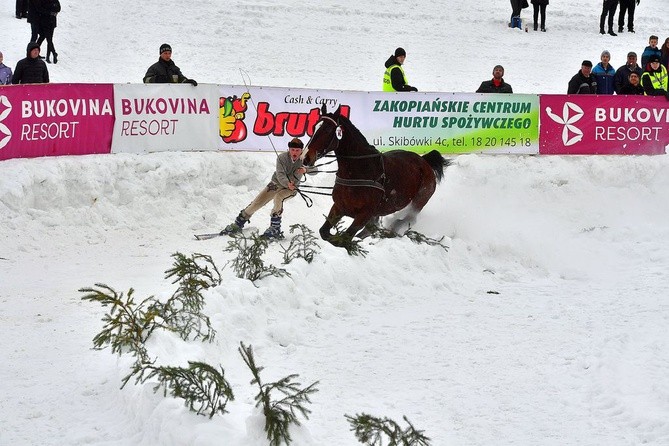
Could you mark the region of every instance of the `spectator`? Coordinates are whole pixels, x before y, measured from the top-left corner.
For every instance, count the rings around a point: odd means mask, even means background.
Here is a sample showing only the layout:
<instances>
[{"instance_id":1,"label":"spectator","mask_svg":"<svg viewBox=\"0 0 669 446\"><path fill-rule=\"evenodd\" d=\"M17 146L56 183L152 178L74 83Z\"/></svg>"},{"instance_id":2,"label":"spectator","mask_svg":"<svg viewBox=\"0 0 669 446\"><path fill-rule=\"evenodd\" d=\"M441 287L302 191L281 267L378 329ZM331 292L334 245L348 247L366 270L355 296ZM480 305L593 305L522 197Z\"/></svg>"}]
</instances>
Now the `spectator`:
<instances>
[{"instance_id":1,"label":"spectator","mask_svg":"<svg viewBox=\"0 0 669 446\"><path fill-rule=\"evenodd\" d=\"M623 94L621 91L624 86L629 85L629 75L633 72L637 73L637 77L639 80L644 70L637 64L637 56L635 52L629 52L627 56L627 63L619 68L616 73L614 78L615 90L617 94Z\"/></svg>"},{"instance_id":2,"label":"spectator","mask_svg":"<svg viewBox=\"0 0 669 446\"><path fill-rule=\"evenodd\" d=\"M601 62L594 67L591 74L596 78L597 84L597 94L607 94L611 95L614 94L615 90L614 78L616 71L609 63L611 57L609 51L605 50L601 54L600 58Z\"/></svg>"},{"instance_id":3,"label":"spectator","mask_svg":"<svg viewBox=\"0 0 669 446\"><path fill-rule=\"evenodd\" d=\"M246 208L239 213L234 222L221 231L221 235L239 233L254 213L273 200L273 207L271 211L270 225L261 237L268 239L280 239L284 237L281 228L281 224L283 209L283 202L297 195L297 189L305 173L313 174L317 173L317 168L303 166L301 156L303 148L303 142L298 138L293 138L288 144L288 151L277 155L276 164L276 169L269 183Z\"/></svg>"},{"instance_id":4,"label":"spectator","mask_svg":"<svg viewBox=\"0 0 669 446\"><path fill-rule=\"evenodd\" d=\"M592 67L592 62L588 60L584 60L582 63L581 68L569 81L567 94L596 94L597 90L597 82L594 76L591 75Z\"/></svg>"},{"instance_id":5,"label":"spectator","mask_svg":"<svg viewBox=\"0 0 669 446\"><path fill-rule=\"evenodd\" d=\"M638 73L634 71L629 73L628 82L620 90L619 94L626 95L644 95L645 93L644 89L640 83L640 77Z\"/></svg>"},{"instance_id":6,"label":"spectator","mask_svg":"<svg viewBox=\"0 0 669 446\"><path fill-rule=\"evenodd\" d=\"M158 61L149 67L143 79L143 83L188 83L194 86L197 86L197 82L184 76L179 68L171 58L172 50L171 46L166 43L160 46L160 56Z\"/></svg>"},{"instance_id":7,"label":"spectator","mask_svg":"<svg viewBox=\"0 0 669 446\"><path fill-rule=\"evenodd\" d=\"M668 81L667 70L660 62L660 58L656 55L652 55L641 78L641 84L643 87L645 94L651 96L665 96L669 100L669 88Z\"/></svg>"},{"instance_id":8,"label":"spectator","mask_svg":"<svg viewBox=\"0 0 669 446\"><path fill-rule=\"evenodd\" d=\"M649 38L649 44L644 50L642 54L641 63L642 68L645 70L648 63L652 55L656 55L661 58L661 50L657 47L659 38L652 34Z\"/></svg>"},{"instance_id":9,"label":"spectator","mask_svg":"<svg viewBox=\"0 0 669 446\"><path fill-rule=\"evenodd\" d=\"M494 78L488 81L483 81L479 87L476 91L478 93L513 93L511 85L506 83L503 78L504 72L504 68L500 65L496 65L493 69L492 73Z\"/></svg>"},{"instance_id":10,"label":"spectator","mask_svg":"<svg viewBox=\"0 0 669 446\"><path fill-rule=\"evenodd\" d=\"M602 11L600 18L600 34L606 34L604 27L608 14L608 34L612 36L618 36L613 30L613 25L614 17L617 7L619 0L603 0L603 4Z\"/></svg>"},{"instance_id":11,"label":"spectator","mask_svg":"<svg viewBox=\"0 0 669 446\"><path fill-rule=\"evenodd\" d=\"M408 84L407 78L402 66L406 59L406 52L403 48L398 47L393 55L390 56L385 63L385 69L383 80L383 91L389 92L396 91L418 91L418 89Z\"/></svg>"},{"instance_id":12,"label":"spectator","mask_svg":"<svg viewBox=\"0 0 669 446\"><path fill-rule=\"evenodd\" d=\"M12 83L12 69L7 66L3 63L4 56L2 52L0 52L0 85L8 85Z\"/></svg>"},{"instance_id":13,"label":"spectator","mask_svg":"<svg viewBox=\"0 0 669 446\"><path fill-rule=\"evenodd\" d=\"M538 27L538 20L539 12L541 15L541 24L540 28L542 32L546 32L545 24L546 12L546 7L549 3L549 0L531 0L533 7L533 11L534 31L537 31Z\"/></svg>"},{"instance_id":14,"label":"spectator","mask_svg":"<svg viewBox=\"0 0 669 446\"><path fill-rule=\"evenodd\" d=\"M661 48L661 62L669 71L669 38L666 38L664 43Z\"/></svg>"},{"instance_id":15,"label":"spectator","mask_svg":"<svg viewBox=\"0 0 669 446\"><path fill-rule=\"evenodd\" d=\"M620 0L620 7L618 21L618 32L622 34L623 30L625 21L625 12L628 16L627 24L628 32L634 33L634 19L635 5L639 4L641 0Z\"/></svg>"},{"instance_id":16,"label":"spectator","mask_svg":"<svg viewBox=\"0 0 669 446\"><path fill-rule=\"evenodd\" d=\"M16 0L16 2L15 15L17 19L25 18L27 17L28 9L28 0Z\"/></svg>"},{"instance_id":17,"label":"spectator","mask_svg":"<svg viewBox=\"0 0 669 446\"><path fill-rule=\"evenodd\" d=\"M43 8L42 4L44 0L27 0L28 4L27 21L31 27L31 35L30 42L36 42L39 37L39 22L40 12Z\"/></svg>"},{"instance_id":18,"label":"spectator","mask_svg":"<svg viewBox=\"0 0 669 446\"><path fill-rule=\"evenodd\" d=\"M57 23L57 14L61 11L61 6L59 0L42 0L42 9L38 9L38 19L39 39L38 37L37 42L40 46L46 38L47 42L47 49L46 62L51 63L50 55L53 55L53 63L56 64L58 55L55 50L55 47L53 43L53 36Z\"/></svg>"},{"instance_id":19,"label":"spectator","mask_svg":"<svg viewBox=\"0 0 669 446\"><path fill-rule=\"evenodd\" d=\"M12 84L26 84L49 83L49 75L47 67L44 61L39 58L40 48L36 42L30 42L27 47L26 58L20 60L16 65L14 74L12 78Z\"/></svg>"}]
</instances>

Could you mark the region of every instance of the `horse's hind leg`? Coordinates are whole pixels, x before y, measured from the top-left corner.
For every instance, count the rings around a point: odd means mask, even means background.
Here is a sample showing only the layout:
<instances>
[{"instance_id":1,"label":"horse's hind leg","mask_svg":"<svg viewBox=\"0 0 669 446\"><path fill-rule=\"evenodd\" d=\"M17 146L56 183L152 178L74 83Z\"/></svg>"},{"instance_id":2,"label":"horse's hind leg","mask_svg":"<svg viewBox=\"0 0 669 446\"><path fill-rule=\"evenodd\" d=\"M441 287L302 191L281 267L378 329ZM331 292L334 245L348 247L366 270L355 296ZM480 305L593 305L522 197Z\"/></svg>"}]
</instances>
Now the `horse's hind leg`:
<instances>
[{"instance_id":1,"label":"horse's hind leg","mask_svg":"<svg viewBox=\"0 0 669 446\"><path fill-rule=\"evenodd\" d=\"M429 171L430 176L427 176L425 182L411 202L402 212L404 215L392 223L390 229L392 232L397 233L403 226L409 227L416 221L418 213L423 209L434 193L436 189L436 178L433 172Z\"/></svg>"}]
</instances>

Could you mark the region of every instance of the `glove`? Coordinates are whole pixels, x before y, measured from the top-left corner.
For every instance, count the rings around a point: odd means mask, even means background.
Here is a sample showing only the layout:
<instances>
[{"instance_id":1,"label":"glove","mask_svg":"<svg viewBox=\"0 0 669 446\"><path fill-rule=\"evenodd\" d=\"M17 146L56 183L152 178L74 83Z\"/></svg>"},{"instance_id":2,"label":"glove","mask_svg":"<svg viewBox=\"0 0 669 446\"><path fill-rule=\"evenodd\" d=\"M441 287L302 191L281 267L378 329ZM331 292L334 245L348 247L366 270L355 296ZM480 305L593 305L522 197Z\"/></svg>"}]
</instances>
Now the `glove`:
<instances>
[{"instance_id":1,"label":"glove","mask_svg":"<svg viewBox=\"0 0 669 446\"><path fill-rule=\"evenodd\" d=\"M154 77L154 83L168 83L169 81L169 79L167 75L157 75L155 76Z\"/></svg>"},{"instance_id":2,"label":"glove","mask_svg":"<svg viewBox=\"0 0 669 446\"><path fill-rule=\"evenodd\" d=\"M189 83L194 86L196 86L199 84L193 79L189 79L185 81L185 82Z\"/></svg>"}]
</instances>

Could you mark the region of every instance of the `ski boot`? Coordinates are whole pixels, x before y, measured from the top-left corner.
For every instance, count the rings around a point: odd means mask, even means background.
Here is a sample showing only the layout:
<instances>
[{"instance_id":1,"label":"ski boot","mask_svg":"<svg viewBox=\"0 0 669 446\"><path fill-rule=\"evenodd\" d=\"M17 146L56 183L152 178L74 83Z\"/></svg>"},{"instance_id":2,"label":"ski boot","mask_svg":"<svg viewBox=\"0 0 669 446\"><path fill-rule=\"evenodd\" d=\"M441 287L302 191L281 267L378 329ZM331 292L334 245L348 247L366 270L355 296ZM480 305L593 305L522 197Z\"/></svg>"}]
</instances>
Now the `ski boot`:
<instances>
[{"instance_id":1,"label":"ski boot","mask_svg":"<svg viewBox=\"0 0 669 446\"><path fill-rule=\"evenodd\" d=\"M260 237L269 240L279 240L284 238L284 234L281 230L281 215L272 215L271 218L270 225Z\"/></svg>"},{"instance_id":2,"label":"ski boot","mask_svg":"<svg viewBox=\"0 0 669 446\"><path fill-rule=\"evenodd\" d=\"M228 235L237 233L241 232L245 224L250 221L246 216L243 210L242 210L235 219L235 221L224 228L220 233L220 235Z\"/></svg>"}]
</instances>

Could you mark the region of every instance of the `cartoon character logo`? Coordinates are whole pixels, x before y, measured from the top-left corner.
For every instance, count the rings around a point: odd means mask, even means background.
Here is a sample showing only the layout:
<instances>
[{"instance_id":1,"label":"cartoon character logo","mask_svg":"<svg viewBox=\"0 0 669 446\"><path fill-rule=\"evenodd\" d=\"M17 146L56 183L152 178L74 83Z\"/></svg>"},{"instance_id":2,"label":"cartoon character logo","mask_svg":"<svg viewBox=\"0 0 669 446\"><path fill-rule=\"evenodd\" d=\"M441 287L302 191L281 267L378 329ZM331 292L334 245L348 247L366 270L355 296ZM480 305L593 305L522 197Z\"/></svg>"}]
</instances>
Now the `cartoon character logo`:
<instances>
[{"instance_id":1,"label":"cartoon character logo","mask_svg":"<svg viewBox=\"0 0 669 446\"><path fill-rule=\"evenodd\" d=\"M4 124L1 122L12 112L12 107L7 97L3 95L4 96L0 96L0 149L4 148L9 142L12 136L10 129Z\"/></svg>"},{"instance_id":2,"label":"cartoon character logo","mask_svg":"<svg viewBox=\"0 0 669 446\"><path fill-rule=\"evenodd\" d=\"M577 143L583 139L583 132L573 124L581 119L584 115L584 111L576 104L569 102L565 102L563 108L563 112L561 117L553 113L551 107L546 107L546 114L555 122L564 126L562 133L562 139L565 146L570 146Z\"/></svg>"},{"instance_id":3,"label":"cartoon character logo","mask_svg":"<svg viewBox=\"0 0 669 446\"><path fill-rule=\"evenodd\" d=\"M247 109L247 101L251 97L249 93L245 91L239 99L236 95L225 98L219 97L219 134L225 143L234 143L242 141L247 137L247 128L243 121L245 117L245 112Z\"/></svg>"}]
</instances>

